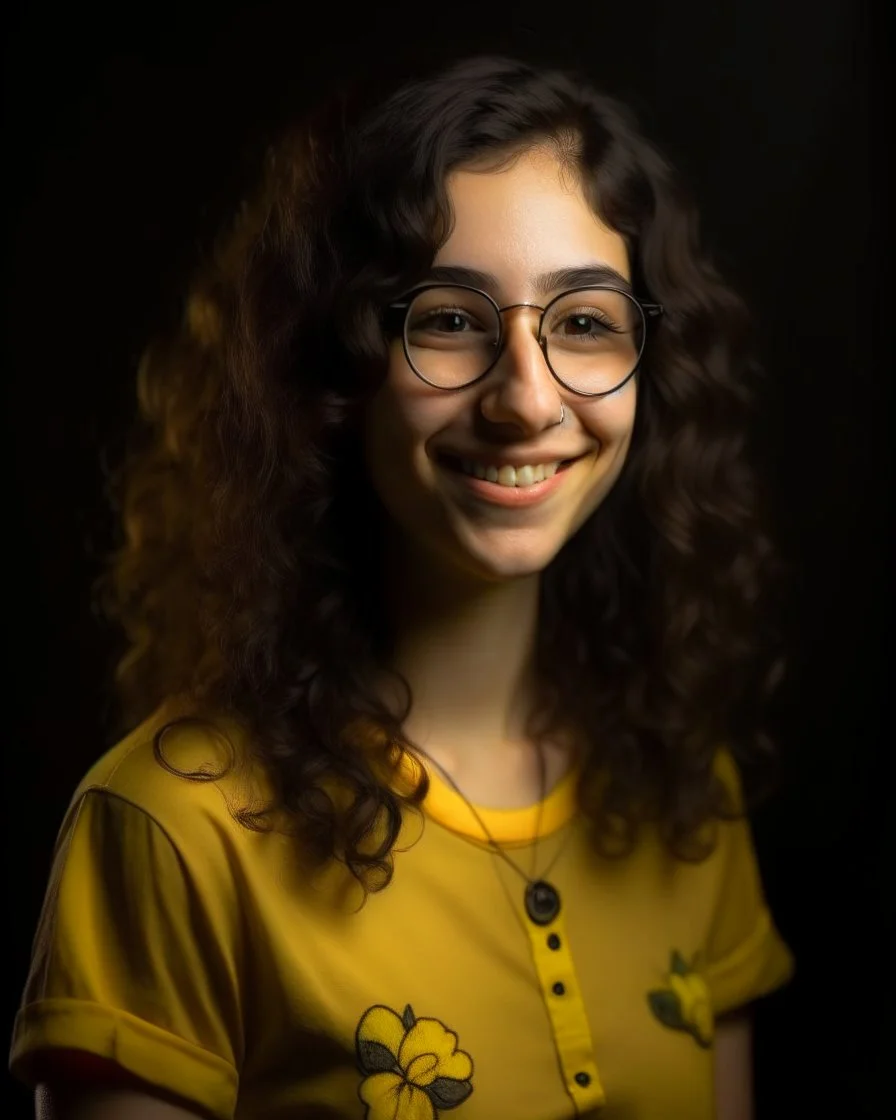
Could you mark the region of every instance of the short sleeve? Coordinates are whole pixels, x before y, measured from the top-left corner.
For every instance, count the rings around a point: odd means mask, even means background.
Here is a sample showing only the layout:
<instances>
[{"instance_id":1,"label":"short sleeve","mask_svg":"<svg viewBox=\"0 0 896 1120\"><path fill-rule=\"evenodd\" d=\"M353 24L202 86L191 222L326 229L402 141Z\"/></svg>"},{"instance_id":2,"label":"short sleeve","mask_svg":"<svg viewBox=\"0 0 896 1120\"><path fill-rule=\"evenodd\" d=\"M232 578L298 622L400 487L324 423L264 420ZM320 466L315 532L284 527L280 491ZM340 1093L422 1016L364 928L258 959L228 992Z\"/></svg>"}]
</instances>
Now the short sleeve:
<instances>
[{"instance_id":1,"label":"short sleeve","mask_svg":"<svg viewBox=\"0 0 896 1120\"><path fill-rule=\"evenodd\" d=\"M715 1014L721 1016L779 988L789 980L794 970L792 954L777 930L764 895L749 821L745 816L736 820L720 822L717 874L717 893L715 909L708 937L704 975L711 992ZM726 751L719 759L719 774L732 791L739 809L742 804L740 779L733 759Z\"/></svg>"},{"instance_id":2,"label":"short sleeve","mask_svg":"<svg viewBox=\"0 0 896 1120\"><path fill-rule=\"evenodd\" d=\"M51 1069L54 1049L73 1049L106 1058L154 1086L194 1102L215 1117L233 1117L237 1093L237 1075L242 1049L235 910L222 872L209 852L181 851L160 824L138 806L109 791L96 789L86 792L71 809L62 830L33 949L31 969L13 1035L11 1067L13 1074L32 1084Z\"/></svg>"}]
</instances>

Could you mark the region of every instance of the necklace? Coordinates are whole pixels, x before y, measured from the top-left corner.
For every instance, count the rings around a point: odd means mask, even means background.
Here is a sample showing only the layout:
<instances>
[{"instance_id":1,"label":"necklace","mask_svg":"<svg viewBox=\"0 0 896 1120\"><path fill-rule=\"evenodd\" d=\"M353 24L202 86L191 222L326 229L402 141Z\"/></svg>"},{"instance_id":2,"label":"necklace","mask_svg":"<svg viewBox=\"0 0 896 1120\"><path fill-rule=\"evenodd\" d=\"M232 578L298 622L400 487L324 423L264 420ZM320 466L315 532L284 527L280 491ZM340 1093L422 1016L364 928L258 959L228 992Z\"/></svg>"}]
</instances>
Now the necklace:
<instances>
[{"instance_id":1,"label":"necklace","mask_svg":"<svg viewBox=\"0 0 896 1120\"><path fill-rule=\"evenodd\" d=\"M417 748L438 768L475 817L490 847L525 881L524 906L529 919L534 923L541 926L550 924L560 912L561 902L559 891L546 878L562 853L566 840L561 845L541 877L535 879L535 864L542 817L543 804L546 796L546 779L544 754L542 750L538 750L541 796L539 802L533 857L532 873L528 875L510 859L504 850L493 838L476 809L466 797L448 772L421 748Z\"/></svg>"}]
</instances>

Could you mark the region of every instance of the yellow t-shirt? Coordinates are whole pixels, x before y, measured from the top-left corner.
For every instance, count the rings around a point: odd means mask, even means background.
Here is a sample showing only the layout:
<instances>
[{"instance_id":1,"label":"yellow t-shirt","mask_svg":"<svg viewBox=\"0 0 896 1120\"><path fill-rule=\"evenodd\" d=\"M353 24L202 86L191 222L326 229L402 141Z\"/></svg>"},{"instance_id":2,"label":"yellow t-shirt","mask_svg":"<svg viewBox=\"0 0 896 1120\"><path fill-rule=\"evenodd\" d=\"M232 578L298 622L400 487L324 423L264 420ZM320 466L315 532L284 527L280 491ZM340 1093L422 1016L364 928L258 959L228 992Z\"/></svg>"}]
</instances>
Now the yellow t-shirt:
<instances>
[{"instance_id":1,"label":"yellow t-shirt","mask_svg":"<svg viewBox=\"0 0 896 1120\"><path fill-rule=\"evenodd\" d=\"M550 925L535 925L524 912L525 880L489 848L467 806L434 770L423 817L407 814L391 884L358 909L360 894L339 864L315 876L302 875L284 834L251 832L233 819L229 806L244 806L257 792L238 768L219 780L189 781L160 766L151 746L159 715L133 732L95 765L78 788L62 828L12 1047L11 1070L25 1081L36 1077L32 1055L56 1047L80 1049L111 1059L148 1082L207 1109L214 1117L259 1120L354 1118L372 1120L552 1120L589 1115L609 1120L708 1120L712 1115L712 1018L769 992L789 979L793 963L766 910L747 822L722 823L716 852L701 864L675 862L648 836L630 858L615 862L593 854L575 810L573 771L543 801L535 872L559 889L562 909ZM537 807L479 810L487 828L524 872L531 871ZM221 770L223 743L205 725L189 724L165 737L164 757L179 770ZM730 757L720 762L737 782Z\"/></svg>"}]
</instances>

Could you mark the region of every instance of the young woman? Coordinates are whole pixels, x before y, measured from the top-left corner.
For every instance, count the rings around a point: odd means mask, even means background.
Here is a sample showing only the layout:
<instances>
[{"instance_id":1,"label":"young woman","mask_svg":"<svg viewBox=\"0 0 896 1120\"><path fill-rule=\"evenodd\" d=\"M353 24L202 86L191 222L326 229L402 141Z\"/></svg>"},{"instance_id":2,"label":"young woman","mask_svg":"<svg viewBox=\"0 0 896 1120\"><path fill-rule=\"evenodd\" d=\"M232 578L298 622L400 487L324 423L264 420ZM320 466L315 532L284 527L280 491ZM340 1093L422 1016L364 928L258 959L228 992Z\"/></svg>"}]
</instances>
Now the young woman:
<instances>
[{"instance_id":1,"label":"young woman","mask_svg":"<svg viewBox=\"0 0 896 1120\"><path fill-rule=\"evenodd\" d=\"M131 730L84 777L63 825L12 1050L13 1071L36 1086L39 1116L167 1118L556 1120L575 1117L738 1120L751 1114L749 1003L785 982L793 967L762 896L737 765L767 752L760 711L777 669L765 637L774 563L746 447L753 383L744 310L699 249L694 212L668 167L621 106L573 76L481 56L384 92L336 99L273 151L263 187L194 284L179 335L149 352L138 377L143 430L123 474L124 542L109 570L105 598L130 640L118 674Z\"/></svg>"}]
</instances>

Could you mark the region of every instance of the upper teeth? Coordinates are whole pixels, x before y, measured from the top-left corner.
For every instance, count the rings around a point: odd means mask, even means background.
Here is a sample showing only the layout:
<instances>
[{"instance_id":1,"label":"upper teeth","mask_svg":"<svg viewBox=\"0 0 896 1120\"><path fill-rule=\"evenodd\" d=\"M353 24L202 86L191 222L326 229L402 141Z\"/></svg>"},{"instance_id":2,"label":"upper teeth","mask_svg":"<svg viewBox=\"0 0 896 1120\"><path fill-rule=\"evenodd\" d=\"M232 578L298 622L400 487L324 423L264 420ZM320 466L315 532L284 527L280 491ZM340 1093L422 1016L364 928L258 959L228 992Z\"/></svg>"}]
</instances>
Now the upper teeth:
<instances>
[{"instance_id":1,"label":"upper teeth","mask_svg":"<svg viewBox=\"0 0 896 1120\"><path fill-rule=\"evenodd\" d=\"M511 487L531 485L551 477L556 473L561 461L517 467L506 465L498 467L483 464L463 459L461 463L462 470L467 474L502 485Z\"/></svg>"}]
</instances>

